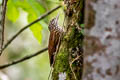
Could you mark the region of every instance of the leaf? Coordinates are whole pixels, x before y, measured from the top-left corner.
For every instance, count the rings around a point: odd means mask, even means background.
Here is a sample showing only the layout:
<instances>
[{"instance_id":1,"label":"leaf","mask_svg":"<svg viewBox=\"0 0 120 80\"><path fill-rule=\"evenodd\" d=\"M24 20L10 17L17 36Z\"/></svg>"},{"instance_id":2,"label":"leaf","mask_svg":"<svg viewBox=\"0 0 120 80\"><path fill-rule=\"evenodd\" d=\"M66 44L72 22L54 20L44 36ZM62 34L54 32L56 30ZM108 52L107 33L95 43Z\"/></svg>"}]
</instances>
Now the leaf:
<instances>
[{"instance_id":1,"label":"leaf","mask_svg":"<svg viewBox=\"0 0 120 80\"><path fill-rule=\"evenodd\" d=\"M19 17L19 11L17 7L13 4L11 0L8 1L7 12L7 16L10 21L15 22L16 22L16 21Z\"/></svg>"},{"instance_id":2,"label":"leaf","mask_svg":"<svg viewBox=\"0 0 120 80\"><path fill-rule=\"evenodd\" d=\"M42 28L41 24L37 23L34 24L34 25L30 27L30 29L35 37L38 41L40 43L41 43L42 37L42 33L41 32ZM35 14L29 14L28 17L28 21L30 22L37 17Z\"/></svg>"},{"instance_id":3,"label":"leaf","mask_svg":"<svg viewBox=\"0 0 120 80\"><path fill-rule=\"evenodd\" d=\"M7 15L8 15L8 19L12 21L13 22L15 22L19 16L19 13L18 8L21 8L28 13L28 17L27 18L29 23L30 23L36 19L42 14L46 11L45 10L43 6L35 0L9 0L9 1L8 5L9 4L8 8L9 6L8 11L9 11ZM38 41L40 43L41 43L42 37L41 30L42 32L42 27L45 26L44 28L47 26L44 21L42 21L37 23L36 23L30 27L30 29L32 32L34 36ZM12 12L12 13L9 12L13 11Z\"/></svg>"},{"instance_id":4,"label":"leaf","mask_svg":"<svg viewBox=\"0 0 120 80\"><path fill-rule=\"evenodd\" d=\"M30 27L30 29L35 37L38 41L40 43L41 43L42 37L42 33L41 32L42 28L40 24L36 23L38 24L34 24L34 25Z\"/></svg>"},{"instance_id":5,"label":"leaf","mask_svg":"<svg viewBox=\"0 0 120 80\"><path fill-rule=\"evenodd\" d=\"M34 0L27 0L27 2L31 7L34 11L34 13L36 13L39 17L43 12L44 14L45 10L43 6L39 3Z\"/></svg>"},{"instance_id":6,"label":"leaf","mask_svg":"<svg viewBox=\"0 0 120 80\"><path fill-rule=\"evenodd\" d=\"M45 12L45 10L43 6L39 4L36 0L20 0L17 2L17 6L21 7L22 9L28 13L28 17L27 18L29 23L30 23L36 19L43 13ZM42 32L42 26L39 22L37 23L36 23L30 27L30 29L32 32L34 36L38 41L40 43L41 43L42 37L41 30Z\"/></svg>"}]
</instances>

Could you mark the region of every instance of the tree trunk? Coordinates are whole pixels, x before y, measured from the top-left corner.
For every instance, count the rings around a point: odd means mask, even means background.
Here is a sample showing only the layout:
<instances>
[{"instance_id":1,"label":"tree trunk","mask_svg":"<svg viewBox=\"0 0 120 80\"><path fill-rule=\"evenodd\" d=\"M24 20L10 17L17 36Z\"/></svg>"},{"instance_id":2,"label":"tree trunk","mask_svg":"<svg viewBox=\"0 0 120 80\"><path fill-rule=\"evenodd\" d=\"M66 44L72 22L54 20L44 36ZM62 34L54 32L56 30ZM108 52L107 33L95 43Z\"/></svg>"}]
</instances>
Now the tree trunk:
<instances>
[{"instance_id":1,"label":"tree trunk","mask_svg":"<svg viewBox=\"0 0 120 80\"><path fill-rule=\"evenodd\" d=\"M83 55L82 57L83 51L82 45L83 41L83 38L82 29L80 25L83 24L83 9L84 11L83 7L84 5L83 1L85 0L64 0L64 2L66 6L67 9L65 9L65 34L62 40L58 54L56 55L54 67L52 75L53 79L54 80L81 80L82 73L83 61Z\"/></svg>"},{"instance_id":2,"label":"tree trunk","mask_svg":"<svg viewBox=\"0 0 120 80\"><path fill-rule=\"evenodd\" d=\"M120 0L86 0L86 5L85 10L86 8L85 15L85 42L84 63L83 80L120 80Z\"/></svg>"},{"instance_id":3,"label":"tree trunk","mask_svg":"<svg viewBox=\"0 0 120 80\"><path fill-rule=\"evenodd\" d=\"M2 6L0 6L0 49L1 47L2 37L2 28L1 24L2 14L1 15L2 11ZM0 50L1 53L1 48Z\"/></svg>"}]
</instances>

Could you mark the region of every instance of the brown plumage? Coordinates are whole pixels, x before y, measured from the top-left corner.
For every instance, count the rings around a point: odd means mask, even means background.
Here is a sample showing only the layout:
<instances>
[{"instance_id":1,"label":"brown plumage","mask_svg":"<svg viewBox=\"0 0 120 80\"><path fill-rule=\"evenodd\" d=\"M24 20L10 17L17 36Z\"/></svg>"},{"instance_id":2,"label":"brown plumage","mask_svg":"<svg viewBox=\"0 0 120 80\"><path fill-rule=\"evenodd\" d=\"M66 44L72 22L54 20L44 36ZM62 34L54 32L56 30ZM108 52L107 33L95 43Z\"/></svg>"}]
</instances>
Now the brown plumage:
<instances>
[{"instance_id":1,"label":"brown plumage","mask_svg":"<svg viewBox=\"0 0 120 80\"><path fill-rule=\"evenodd\" d=\"M53 65L55 60L55 56L58 52L60 44L63 31L58 25L58 20L59 14L57 17L52 19L50 22L49 26L48 26L50 33L49 42L48 49L50 62L50 66L52 66Z\"/></svg>"}]
</instances>

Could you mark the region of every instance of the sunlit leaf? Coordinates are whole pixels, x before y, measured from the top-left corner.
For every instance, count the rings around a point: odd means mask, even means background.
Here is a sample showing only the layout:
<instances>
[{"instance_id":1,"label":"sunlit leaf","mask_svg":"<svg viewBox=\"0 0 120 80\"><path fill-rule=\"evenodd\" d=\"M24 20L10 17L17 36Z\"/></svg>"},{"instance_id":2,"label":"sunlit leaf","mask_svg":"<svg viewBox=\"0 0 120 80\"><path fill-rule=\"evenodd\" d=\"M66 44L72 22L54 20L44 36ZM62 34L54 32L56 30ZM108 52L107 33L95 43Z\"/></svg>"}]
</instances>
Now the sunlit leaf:
<instances>
[{"instance_id":1,"label":"sunlit leaf","mask_svg":"<svg viewBox=\"0 0 120 80\"><path fill-rule=\"evenodd\" d=\"M27 0L28 3L34 11L34 13L36 13L39 17L40 15L41 14L45 12L45 11L44 7L39 3L34 0Z\"/></svg>"},{"instance_id":2,"label":"sunlit leaf","mask_svg":"<svg viewBox=\"0 0 120 80\"><path fill-rule=\"evenodd\" d=\"M39 42L40 43L41 43L42 35L41 31L42 29L41 25L37 23L38 24L34 24L34 25L30 27L30 29L35 37Z\"/></svg>"},{"instance_id":3,"label":"sunlit leaf","mask_svg":"<svg viewBox=\"0 0 120 80\"><path fill-rule=\"evenodd\" d=\"M28 21L29 23L33 21L38 18L41 14L45 12L45 11L44 7L37 2L35 1L37 0L22 0L16 4L22 8L22 9L28 13ZM35 37L39 42L40 43L41 43L42 37L41 30L42 32L42 25L40 23L36 23L30 27L30 29Z\"/></svg>"},{"instance_id":4,"label":"sunlit leaf","mask_svg":"<svg viewBox=\"0 0 120 80\"><path fill-rule=\"evenodd\" d=\"M34 24L34 25L30 27L30 29L35 37L39 42L40 44L41 42L42 36L41 32L42 28L41 24L38 23ZM28 17L28 21L30 22L36 18L37 16L34 14L29 14Z\"/></svg>"},{"instance_id":5,"label":"sunlit leaf","mask_svg":"<svg viewBox=\"0 0 120 80\"><path fill-rule=\"evenodd\" d=\"M45 12L45 8L39 3L35 0L9 0L8 5L8 10L7 15L9 20L13 22L14 22L18 19L19 15L19 10L18 9L20 8L27 12L28 13L28 17L27 18L29 23L30 23L35 20L42 14ZM37 23L36 23L30 27L30 29L37 40L41 43L42 37L41 30L42 32L42 27L45 28L47 27L47 25L43 20L41 21Z\"/></svg>"},{"instance_id":6,"label":"sunlit leaf","mask_svg":"<svg viewBox=\"0 0 120 80\"><path fill-rule=\"evenodd\" d=\"M15 22L16 22L17 18L18 20L19 15L19 11L17 7L13 4L11 0L8 1L7 12L7 16L10 21Z\"/></svg>"}]
</instances>

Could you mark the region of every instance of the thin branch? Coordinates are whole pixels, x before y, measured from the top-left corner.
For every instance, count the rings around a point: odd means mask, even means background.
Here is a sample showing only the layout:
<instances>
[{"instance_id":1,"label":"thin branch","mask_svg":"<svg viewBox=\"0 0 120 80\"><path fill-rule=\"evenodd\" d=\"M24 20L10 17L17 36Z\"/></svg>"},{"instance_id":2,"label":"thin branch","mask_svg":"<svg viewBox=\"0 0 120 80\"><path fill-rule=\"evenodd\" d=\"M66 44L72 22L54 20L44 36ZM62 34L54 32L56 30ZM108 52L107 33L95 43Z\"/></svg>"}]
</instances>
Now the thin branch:
<instances>
[{"instance_id":1,"label":"thin branch","mask_svg":"<svg viewBox=\"0 0 120 80\"><path fill-rule=\"evenodd\" d=\"M35 53L24 57L20 59L14 61L7 64L1 65L0 68L1 69L7 68L8 67L22 62L30 59L46 51L47 50L49 49L47 48L45 48Z\"/></svg>"},{"instance_id":2,"label":"thin branch","mask_svg":"<svg viewBox=\"0 0 120 80\"><path fill-rule=\"evenodd\" d=\"M6 13L7 1L9 0L2 0L2 17L1 22L2 32L1 37L2 35L1 39L2 37L1 41L1 45L0 56L2 54L2 50L4 42L4 34L5 22L5 17Z\"/></svg>"},{"instance_id":3,"label":"thin branch","mask_svg":"<svg viewBox=\"0 0 120 80\"><path fill-rule=\"evenodd\" d=\"M51 10L47 12L34 21L27 25L21 29L9 40L8 41L3 48L2 50L3 52L5 48L6 49L11 42L21 33L32 25L43 19L47 16L61 7L60 5L58 6L55 8L54 8Z\"/></svg>"}]
</instances>

